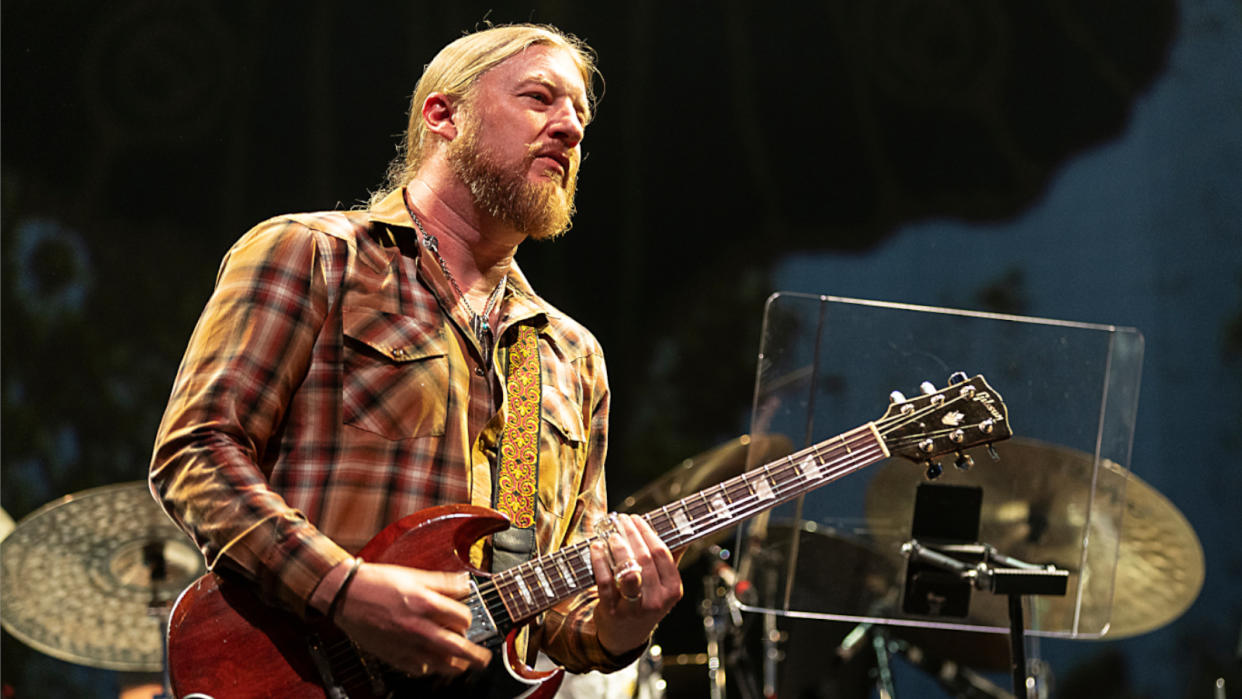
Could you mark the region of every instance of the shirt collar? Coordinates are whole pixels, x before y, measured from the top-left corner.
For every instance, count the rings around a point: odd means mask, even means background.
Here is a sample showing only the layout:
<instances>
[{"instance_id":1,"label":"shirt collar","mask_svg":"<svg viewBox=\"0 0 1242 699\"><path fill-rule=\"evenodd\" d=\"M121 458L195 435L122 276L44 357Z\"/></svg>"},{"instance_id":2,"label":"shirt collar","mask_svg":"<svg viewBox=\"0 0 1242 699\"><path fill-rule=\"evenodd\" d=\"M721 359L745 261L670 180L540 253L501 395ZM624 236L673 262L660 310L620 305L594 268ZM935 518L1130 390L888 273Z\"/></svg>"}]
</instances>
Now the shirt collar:
<instances>
[{"instance_id":1,"label":"shirt collar","mask_svg":"<svg viewBox=\"0 0 1242 699\"><path fill-rule=\"evenodd\" d=\"M501 323L506 325L534 320L542 328L546 327L548 318L560 316L560 312L543 300L535 291L515 260L511 267L507 282L507 292L502 306L505 310L506 320ZM423 265L426 258L421 255L423 247L405 204L405 186L394 189L369 209L369 217L373 222L409 229L413 234L409 236L415 241L419 255L419 266Z\"/></svg>"},{"instance_id":2,"label":"shirt collar","mask_svg":"<svg viewBox=\"0 0 1242 699\"><path fill-rule=\"evenodd\" d=\"M404 202L404 194L405 186L395 189L370 208L369 215L372 221L409 228L413 228L413 224L406 209Z\"/></svg>"}]
</instances>

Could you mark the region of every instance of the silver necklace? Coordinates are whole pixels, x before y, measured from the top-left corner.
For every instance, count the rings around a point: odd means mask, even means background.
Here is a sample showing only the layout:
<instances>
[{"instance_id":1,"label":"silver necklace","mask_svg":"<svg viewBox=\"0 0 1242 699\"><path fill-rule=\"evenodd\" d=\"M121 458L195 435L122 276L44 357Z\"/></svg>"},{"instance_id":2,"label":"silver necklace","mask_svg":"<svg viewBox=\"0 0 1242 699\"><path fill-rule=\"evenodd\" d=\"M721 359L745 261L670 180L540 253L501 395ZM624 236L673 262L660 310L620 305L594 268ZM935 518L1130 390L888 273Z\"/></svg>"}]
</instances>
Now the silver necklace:
<instances>
[{"instance_id":1,"label":"silver necklace","mask_svg":"<svg viewBox=\"0 0 1242 699\"><path fill-rule=\"evenodd\" d=\"M407 210L419 231L424 247L431 252L445 276L456 293L461 299L470 315L470 326L482 349L485 362L490 363L494 340L493 334L488 318L503 295L503 291L507 282L507 272L489 296L481 314L475 312L469 300L450 271L445 261L438 251L438 239L427 232L419 218L407 204Z\"/></svg>"}]
</instances>

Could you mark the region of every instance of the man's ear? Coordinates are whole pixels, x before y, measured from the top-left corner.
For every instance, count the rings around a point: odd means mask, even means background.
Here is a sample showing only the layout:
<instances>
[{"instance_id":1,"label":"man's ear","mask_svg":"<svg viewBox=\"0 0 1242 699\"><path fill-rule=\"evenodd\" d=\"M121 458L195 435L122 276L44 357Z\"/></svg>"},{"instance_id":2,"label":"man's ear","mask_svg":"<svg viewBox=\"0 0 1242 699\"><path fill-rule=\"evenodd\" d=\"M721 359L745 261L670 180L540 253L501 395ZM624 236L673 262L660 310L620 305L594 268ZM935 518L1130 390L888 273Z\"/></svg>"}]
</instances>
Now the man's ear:
<instances>
[{"instance_id":1,"label":"man's ear","mask_svg":"<svg viewBox=\"0 0 1242 699\"><path fill-rule=\"evenodd\" d=\"M425 100L421 109L421 116L429 131L439 135L449 142L457 137L457 128L454 120L457 112L456 106L450 97L442 93L432 92Z\"/></svg>"}]
</instances>

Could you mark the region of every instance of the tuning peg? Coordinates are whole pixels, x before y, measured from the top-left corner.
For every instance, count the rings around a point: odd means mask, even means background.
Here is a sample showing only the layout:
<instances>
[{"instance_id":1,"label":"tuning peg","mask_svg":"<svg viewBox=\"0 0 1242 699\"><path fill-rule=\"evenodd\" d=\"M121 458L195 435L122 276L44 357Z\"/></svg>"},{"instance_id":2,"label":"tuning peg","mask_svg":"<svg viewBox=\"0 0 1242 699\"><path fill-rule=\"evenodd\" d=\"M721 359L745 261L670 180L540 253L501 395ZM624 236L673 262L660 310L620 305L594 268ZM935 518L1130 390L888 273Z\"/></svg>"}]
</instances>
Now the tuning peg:
<instances>
[{"instance_id":1,"label":"tuning peg","mask_svg":"<svg viewBox=\"0 0 1242 699\"><path fill-rule=\"evenodd\" d=\"M937 389L930 381L923 381L920 385L920 389L923 394L929 395L935 393Z\"/></svg>"},{"instance_id":2,"label":"tuning peg","mask_svg":"<svg viewBox=\"0 0 1242 699\"><path fill-rule=\"evenodd\" d=\"M951 374L948 379L949 385L955 385L965 383L968 379L966 372L958 371Z\"/></svg>"},{"instance_id":3,"label":"tuning peg","mask_svg":"<svg viewBox=\"0 0 1242 699\"><path fill-rule=\"evenodd\" d=\"M897 390L895 390L890 393L890 402L894 404L899 403L905 402L906 398L904 394Z\"/></svg>"},{"instance_id":4,"label":"tuning peg","mask_svg":"<svg viewBox=\"0 0 1242 699\"><path fill-rule=\"evenodd\" d=\"M957 452L955 463L956 468L963 471L971 468L974 464L974 460L970 455L964 454L961 452Z\"/></svg>"},{"instance_id":5,"label":"tuning peg","mask_svg":"<svg viewBox=\"0 0 1242 699\"><path fill-rule=\"evenodd\" d=\"M989 455L993 461L1000 461L1000 456L992 443L987 443L987 450Z\"/></svg>"},{"instance_id":6,"label":"tuning peg","mask_svg":"<svg viewBox=\"0 0 1242 699\"><path fill-rule=\"evenodd\" d=\"M936 480L943 472L943 466L938 462L932 461L928 461L925 475L928 480Z\"/></svg>"}]
</instances>

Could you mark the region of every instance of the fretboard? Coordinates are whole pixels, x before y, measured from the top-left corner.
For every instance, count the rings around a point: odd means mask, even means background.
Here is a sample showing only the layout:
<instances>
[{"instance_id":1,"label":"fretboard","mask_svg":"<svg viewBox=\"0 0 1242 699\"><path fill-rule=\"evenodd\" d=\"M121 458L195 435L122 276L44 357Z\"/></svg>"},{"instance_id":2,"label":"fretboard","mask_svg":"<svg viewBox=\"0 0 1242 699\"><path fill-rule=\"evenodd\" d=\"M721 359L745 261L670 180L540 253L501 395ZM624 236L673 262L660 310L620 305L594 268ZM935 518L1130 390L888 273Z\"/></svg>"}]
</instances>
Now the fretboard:
<instances>
[{"instance_id":1,"label":"fretboard","mask_svg":"<svg viewBox=\"0 0 1242 699\"><path fill-rule=\"evenodd\" d=\"M784 457L647 513L643 517L670 549L675 549L740 523L744 520L887 457L889 452L872 422L856 429ZM479 588L499 627L526 620L594 584L588 540L531 560L499 573Z\"/></svg>"}]
</instances>

